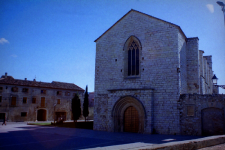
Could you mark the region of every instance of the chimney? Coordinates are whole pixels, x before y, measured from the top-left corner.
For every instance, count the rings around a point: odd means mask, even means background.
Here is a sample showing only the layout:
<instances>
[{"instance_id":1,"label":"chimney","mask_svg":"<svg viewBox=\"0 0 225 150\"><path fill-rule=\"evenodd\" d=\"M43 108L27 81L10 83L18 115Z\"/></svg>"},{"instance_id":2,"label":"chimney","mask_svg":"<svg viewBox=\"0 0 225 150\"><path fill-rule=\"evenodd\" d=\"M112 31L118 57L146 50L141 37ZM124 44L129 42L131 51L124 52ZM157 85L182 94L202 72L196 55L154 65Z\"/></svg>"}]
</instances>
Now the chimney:
<instances>
[{"instance_id":1,"label":"chimney","mask_svg":"<svg viewBox=\"0 0 225 150\"><path fill-rule=\"evenodd\" d=\"M7 72L5 72L5 78L7 78Z\"/></svg>"},{"instance_id":2,"label":"chimney","mask_svg":"<svg viewBox=\"0 0 225 150\"><path fill-rule=\"evenodd\" d=\"M27 78L25 78L25 81L27 81Z\"/></svg>"}]
</instances>

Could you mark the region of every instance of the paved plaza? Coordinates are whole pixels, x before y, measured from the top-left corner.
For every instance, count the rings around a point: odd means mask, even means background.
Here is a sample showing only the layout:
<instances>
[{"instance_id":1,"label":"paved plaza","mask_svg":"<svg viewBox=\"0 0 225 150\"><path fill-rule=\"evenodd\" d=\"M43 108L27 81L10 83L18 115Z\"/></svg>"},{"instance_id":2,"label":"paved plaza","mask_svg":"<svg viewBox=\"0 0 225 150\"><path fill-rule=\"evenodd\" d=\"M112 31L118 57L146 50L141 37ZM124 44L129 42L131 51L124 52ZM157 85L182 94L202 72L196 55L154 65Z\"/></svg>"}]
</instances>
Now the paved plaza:
<instances>
[{"instance_id":1,"label":"paved plaza","mask_svg":"<svg viewBox=\"0 0 225 150\"><path fill-rule=\"evenodd\" d=\"M71 128L49 127L32 125L28 125L24 122L13 123L11 122L7 122L7 125L0 126L0 150L14 150L12 149L20 150L27 150L29 149L36 150L55 149L53 150L62 149L69 149L67 150L74 149L138 149L155 144L160 144L170 142L187 140L201 138L197 136L191 136L159 135L155 134L155 135L144 134L128 133L118 133L98 131L89 130L83 129Z\"/></svg>"}]
</instances>

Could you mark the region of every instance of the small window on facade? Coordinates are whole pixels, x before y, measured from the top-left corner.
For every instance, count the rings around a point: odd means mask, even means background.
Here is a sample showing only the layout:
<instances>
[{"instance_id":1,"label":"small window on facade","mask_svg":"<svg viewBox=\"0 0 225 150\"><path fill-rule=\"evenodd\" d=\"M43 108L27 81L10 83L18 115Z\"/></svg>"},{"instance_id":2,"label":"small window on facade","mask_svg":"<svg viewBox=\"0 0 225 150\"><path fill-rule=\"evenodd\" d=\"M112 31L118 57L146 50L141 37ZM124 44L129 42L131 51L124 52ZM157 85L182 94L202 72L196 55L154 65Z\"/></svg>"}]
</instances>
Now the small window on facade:
<instances>
[{"instance_id":1,"label":"small window on facade","mask_svg":"<svg viewBox=\"0 0 225 150\"><path fill-rule=\"evenodd\" d=\"M195 107L193 106L187 106L187 116L194 116L195 112Z\"/></svg>"},{"instance_id":2,"label":"small window on facade","mask_svg":"<svg viewBox=\"0 0 225 150\"><path fill-rule=\"evenodd\" d=\"M22 92L27 93L28 93L29 89L28 88L24 88L23 87Z\"/></svg>"},{"instance_id":3,"label":"small window on facade","mask_svg":"<svg viewBox=\"0 0 225 150\"><path fill-rule=\"evenodd\" d=\"M27 117L27 112L21 112L21 117Z\"/></svg>"},{"instance_id":4,"label":"small window on facade","mask_svg":"<svg viewBox=\"0 0 225 150\"><path fill-rule=\"evenodd\" d=\"M57 95L62 95L62 91L57 91Z\"/></svg>"},{"instance_id":5,"label":"small window on facade","mask_svg":"<svg viewBox=\"0 0 225 150\"><path fill-rule=\"evenodd\" d=\"M60 104L60 99L57 99L57 104Z\"/></svg>"},{"instance_id":6,"label":"small window on facade","mask_svg":"<svg viewBox=\"0 0 225 150\"><path fill-rule=\"evenodd\" d=\"M2 96L0 96L0 104L2 101Z\"/></svg>"},{"instance_id":7,"label":"small window on facade","mask_svg":"<svg viewBox=\"0 0 225 150\"><path fill-rule=\"evenodd\" d=\"M23 97L23 103L26 104L27 102L27 97Z\"/></svg>"},{"instance_id":8,"label":"small window on facade","mask_svg":"<svg viewBox=\"0 0 225 150\"><path fill-rule=\"evenodd\" d=\"M73 95L74 97L76 93L73 93Z\"/></svg>"},{"instance_id":9,"label":"small window on facade","mask_svg":"<svg viewBox=\"0 0 225 150\"><path fill-rule=\"evenodd\" d=\"M45 97L41 97L41 107L45 107Z\"/></svg>"},{"instance_id":10,"label":"small window on facade","mask_svg":"<svg viewBox=\"0 0 225 150\"><path fill-rule=\"evenodd\" d=\"M65 94L66 96L70 96L70 92L66 92Z\"/></svg>"},{"instance_id":11,"label":"small window on facade","mask_svg":"<svg viewBox=\"0 0 225 150\"><path fill-rule=\"evenodd\" d=\"M11 91L12 89L12 92L18 92L18 87L12 87Z\"/></svg>"},{"instance_id":12,"label":"small window on facade","mask_svg":"<svg viewBox=\"0 0 225 150\"><path fill-rule=\"evenodd\" d=\"M41 90L41 94L46 94L46 90Z\"/></svg>"},{"instance_id":13,"label":"small window on facade","mask_svg":"<svg viewBox=\"0 0 225 150\"><path fill-rule=\"evenodd\" d=\"M16 97L12 97L11 104L11 106L16 106Z\"/></svg>"},{"instance_id":14,"label":"small window on facade","mask_svg":"<svg viewBox=\"0 0 225 150\"><path fill-rule=\"evenodd\" d=\"M3 89L3 87L0 87L0 91L4 90Z\"/></svg>"},{"instance_id":15,"label":"small window on facade","mask_svg":"<svg viewBox=\"0 0 225 150\"><path fill-rule=\"evenodd\" d=\"M32 103L36 103L36 98L32 98Z\"/></svg>"}]
</instances>

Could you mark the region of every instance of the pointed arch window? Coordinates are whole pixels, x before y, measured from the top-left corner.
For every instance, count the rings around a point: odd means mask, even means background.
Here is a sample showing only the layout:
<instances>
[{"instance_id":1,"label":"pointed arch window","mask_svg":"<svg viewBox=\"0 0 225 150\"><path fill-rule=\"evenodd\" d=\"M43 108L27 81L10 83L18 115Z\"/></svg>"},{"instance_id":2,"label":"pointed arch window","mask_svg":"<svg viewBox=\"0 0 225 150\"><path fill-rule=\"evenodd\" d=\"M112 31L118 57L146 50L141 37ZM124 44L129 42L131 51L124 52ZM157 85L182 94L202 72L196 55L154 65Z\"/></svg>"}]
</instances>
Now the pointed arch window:
<instances>
[{"instance_id":1,"label":"pointed arch window","mask_svg":"<svg viewBox=\"0 0 225 150\"><path fill-rule=\"evenodd\" d=\"M128 69L128 76L132 76L139 75L139 48L138 43L133 40L132 40L130 44L128 46L128 67L127 65Z\"/></svg>"}]
</instances>

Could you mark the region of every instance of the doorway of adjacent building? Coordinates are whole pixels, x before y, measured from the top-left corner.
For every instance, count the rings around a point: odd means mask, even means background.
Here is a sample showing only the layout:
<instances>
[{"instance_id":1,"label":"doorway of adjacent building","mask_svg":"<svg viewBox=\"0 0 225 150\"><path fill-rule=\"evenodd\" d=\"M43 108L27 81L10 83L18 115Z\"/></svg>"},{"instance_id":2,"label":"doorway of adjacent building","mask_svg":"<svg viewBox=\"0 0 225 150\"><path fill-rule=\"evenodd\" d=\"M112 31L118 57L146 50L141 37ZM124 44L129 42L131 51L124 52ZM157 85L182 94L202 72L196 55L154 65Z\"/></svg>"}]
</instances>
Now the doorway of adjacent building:
<instances>
[{"instance_id":1,"label":"doorway of adjacent building","mask_svg":"<svg viewBox=\"0 0 225 150\"><path fill-rule=\"evenodd\" d=\"M55 112L56 120L57 121L63 120L64 122L66 119L66 112Z\"/></svg>"},{"instance_id":2,"label":"doorway of adjacent building","mask_svg":"<svg viewBox=\"0 0 225 150\"><path fill-rule=\"evenodd\" d=\"M202 110L202 135L207 136L216 135L220 135L224 134L225 121L224 120L224 111L222 109L216 108L210 107L212 108L207 108Z\"/></svg>"},{"instance_id":3,"label":"doorway of adjacent building","mask_svg":"<svg viewBox=\"0 0 225 150\"><path fill-rule=\"evenodd\" d=\"M124 132L136 132L136 134L139 130L139 117L138 112L135 107L131 106L127 108L124 113Z\"/></svg>"},{"instance_id":4,"label":"doorway of adjacent building","mask_svg":"<svg viewBox=\"0 0 225 150\"><path fill-rule=\"evenodd\" d=\"M0 113L0 122L3 122L5 118L5 113Z\"/></svg>"},{"instance_id":5,"label":"doorway of adjacent building","mask_svg":"<svg viewBox=\"0 0 225 150\"><path fill-rule=\"evenodd\" d=\"M44 109L39 109L37 112L37 120L40 121L46 121L46 110Z\"/></svg>"}]
</instances>

